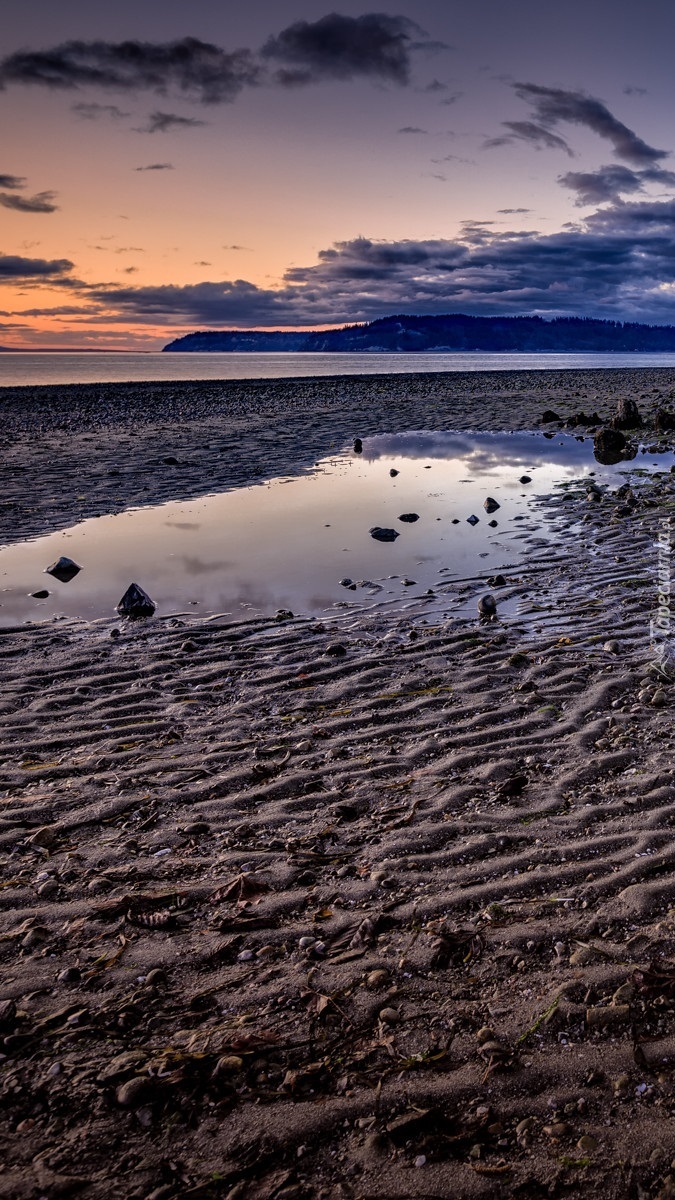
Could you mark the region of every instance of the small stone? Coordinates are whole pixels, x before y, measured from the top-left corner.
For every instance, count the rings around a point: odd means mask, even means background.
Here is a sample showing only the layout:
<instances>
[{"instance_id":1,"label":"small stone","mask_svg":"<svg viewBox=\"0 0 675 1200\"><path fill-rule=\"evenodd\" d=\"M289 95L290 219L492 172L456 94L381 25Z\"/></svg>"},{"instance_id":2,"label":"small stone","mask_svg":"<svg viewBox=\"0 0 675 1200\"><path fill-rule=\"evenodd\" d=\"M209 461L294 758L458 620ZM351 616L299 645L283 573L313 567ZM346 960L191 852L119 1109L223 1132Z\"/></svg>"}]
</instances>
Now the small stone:
<instances>
[{"instance_id":1,"label":"small stone","mask_svg":"<svg viewBox=\"0 0 675 1200\"><path fill-rule=\"evenodd\" d=\"M596 1139L590 1135L584 1135L577 1141L577 1148L584 1153L591 1153L596 1150L598 1144Z\"/></svg>"},{"instance_id":2,"label":"small stone","mask_svg":"<svg viewBox=\"0 0 675 1200\"><path fill-rule=\"evenodd\" d=\"M536 1126L536 1119L533 1117L527 1117L520 1121L516 1127L516 1135L520 1137L530 1132Z\"/></svg>"},{"instance_id":3,"label":"small stone","mask_svg":"<svg viewBox=\"0 0 675 1200\"><path fill-rule=\"evenodd\" d=\"M59 839L56 830L53 826L44 826L39 829L33 834L26 839L27 844L40 848L50 850L54 848L57 844Z\"/></svg>"},{"instance_id":4,"label":"small stone","mask_svg":"<svg viewBox=\"0 0 675 1200\"><path fill-rule=\"evenodd\" d=\"M411 513L405 513L400 515L398 519L402 522L407 523L413 523L419 520L419 514L413 512Z\"/></svg>"},{"instance_id":5,"label":"small stone","mask_svg":"<svg viewBox=\"0 0 675 1200\"><path fill-rule=\"evenodd\" d=\"M57 982L61 984L77 984L81 979L81 970L76 966L71 966L61 971L57 977Z\"/></svg>"},{"instance_id":6,"label":"small stone","mask_svg":"<svg viewBox=\"0 0 675 1200\"><path fill-rule=\"evenodd\" d=\"M292 611L288 609L281 608L276 611L275 616L275 620L279 622L293 619L294 615Z\"/></svg>"},{"instance_id":7,"label":"small stone","mask_svg":"<svg viewBox=\"0 0 675 1200\"><path fill-rule=\"evenodd\" d=\"M117 611L123 616L130 619L137 619L152 616L156 609L156 605L145 591L137 584L132 582L117 605Z\"/></svg>"},{"instance_id":8,"label":"small stone","mask_svg":"<svg viewBox=\"0 0 675 1200\"><path fill-rule=\"evenodd\" d=\"M603 644L603 648L606 652L614 654L618 654L620 649L619 642L613 639L608 641Z\"/></svg>"},{"instance_id":9,"label":"small stone","mask_svg":"<svg viewBox=\"0 0 675 1200\"><path fill-rule=\"evenodd\" d=\"M501 574L497 574L488 578L486 581L487 585L491 587L501 587L506 586L506 581L505 577Z\"/></svg>"},{"instance_id":10,"label":"small stone","mask_svg":"<svg viewBox=\"0 0 675 1200\"><path fill-rule=\"evenodd\" d=\"M396 1024L400 1022L401 1017L397 1010L390 1007L385 1007L379 1012L379 1017L382 1022L386 1024Z\"/></svg>"},{"instance_id":11,"label":"small stone","mask_svg":"<svg viewBox=\"0 0 675 1200\"><path fill-rule=\"evenodd\" d=\"M476 1033L476 1040L482 1045L494 1040L495 1036L494 1031L489 1026L482 1026Z\"/></svg>"},{"instance_id":12,"label":"small stone","mask_svg":"<svg viewBox=\"0 0 675 1200\"><path fill-rule=\"evenodd\" d=\"M234 1055L227 1055L220 1058L216 1064L213 1074L231 1074L239 1072L244 1067L244 1060L240 1056Z\"/></svg>"},{"instance_id":13,"label":"small stone","mask_svg":"<svg viewBox=\"0 0 675 1200\"><path fill-rule=\"evenodd\" d=\"M167 983L167 977L165 971L160 968L155 968L148 973L145 981L147 986L155 987L163 985Z\"/></svg>"},{"instance_id":14,"label":"small stone","mask_svg":"<svg viewBox=\"0 0 675 1200\"><path fill-rule=\"evenodd\" d=\"M665 705L667 700L666 693L662 689L658 689L651 698L651 705L655 707L660 707Z\"/></svg>"},{"instance_id":15,"label":"small stone","mask_svg":"<svg viewBox=\"0 0 675 1200\"><path fill-rule=\"evenodd\" d=\"M312 948L316 943L316 938L309 936L304 936L299 939L298 945L300 949L304 950L308 950Z\"/></svg>"},{"instance_id":16,"label":"small stone","mask_svg":"<svg viewBox=\"0 0 675 1200\"><path fill-rule=\"evenodd\" d=\"M472 514L467 520L470 525L474 526L479 523L480 519L476 516Z\"/></svg>"},{"instance_id":17,"label":"small stone","mask_svg":"<svg viewBox=\"0 0 675 1200\"><path fill-rule=\"evenodd\" d=\"M383 969L376 969L369 972L366 978L366 983L369 988L376 989L387 986L389 982L389 974L387 970Z\"/></svg>"},{"instance_id":18,"label":"small stone","mask_svg":"<svg viewBox=\"0 0 675 1200\"><path fill-rule=\"evenodd\" d=\"M59 885L57 880L53 879L49 879L39 886L37 893L41 898L51 898L57 895L59 890Z\"/></svg>"},{"instance_id":19,"label":"small stone","mask_svg":"<svg viewBox=\"0 0 675 1200\"><path fill-rule=\"evenodd\" d=\"M51 931L47 927L38 925L29 930L20 942L20 944L23 949L31 950L43 945L48 940L51 935Z\"/></svg>"},{"instance_id":20,"label":"small stone","mask_svg":"<svg viewBox=\"0 0 675 1200\"><path fill-rule=\"evenodd\" d=\"M254 952L249 949L240 952L237 956L237 961L242 962L246 962L251 961L254 957Z\"/></svg>"},{"instance_id":21,"label":"small stone","mask_svg":"<svg viewBox=\"0 0 675 1200\"><path fill-rule=\"evenodd\" d=\"M540 419L541 424L562 420L556 412L549 409L545 411Z\"/></svg>"},{"instance_id":22,"label":"small stone","mask_svg":"<svg viewBox=\"0 0 675 1200\"><path fill-rule=\"evenodd\" d=\"M153 1081L147 1076L137 1076L118 1086L116 1093L117 1103L122 1107L137 1109L152 1099L154 1091Z\"/></svg>"},{"instance_id":23,"label":"small stone","mask_svg":"<svg viewBox=\"0 0 675 1200\"><path fill-rule=\"evenodd\" d=\"M492 594L487 594L479 599L477 605L480 618L493 620L497 614L497 606L495 598Z\"/></svg>"},{"instance_id":24,"label":"small stone","mask_svg":"<svg viewBox=\"0 0 675 1200\"><path fill-rule=\"evenodd\" d=\"M389 473L390 477L394 478L395 477L399 474L398 470L394 468L390 468Z\"/></svg>"},{"instance_id":25,"label":"small stone","mask_svg":"<svg viewBox=\"0 0 675 1200\"><path fill-rule=\"evenodd\" d=\"M399 535L399 532L394 529L385 527L373 526L369 531L372 538L382 542L394 542Z\"/></svg>"},{"instance_id":26,"label":"small stone","mask_svg":"<svg viewBox=\"0 0 675 1200\"><path fill-rule=\"evenodd\" d=\"M421 1154L415 1158L414 1163L415 1168L421 1168L426 1164L427 1160L425 1155Z\"/></svg>"},{"instance_id":27,"label":"small stone","mask_svg":"<svg viewBox=\"0 0 675 1200\"><path fill-rule=\"evenodd\" d=\"M353 446L354 452L361 455L363 448L362 439L357 437L354 441Z\"/></svg>"},{"instance_id":28,"label":"small stone","mask_svg":"<svg viewBox=\"0 0 675 1200\"><path fill-rule=\"evenodd\" d=\"M332 657L344 657L347 653L346 647L342 644L338 643L333 643L326 646L325 655Z\"/></svg>"},{"instance_id":29,"label":"small stone","mask_svg":"<svg viewBox=\"0 0 675 1200\"><path fill-rule=\"evenodd\" d=\"M524 485L529 483L532 481L530 476L529 476L525 474L519 478L519 483L520 483Z\"/></svg>"},{"instance_id":30,"label":"small stone","mask_svg":"<svg viewBox=\"0 0 675 1200\"><path fill-rule=\"evenodd\" d=\"M31 594L31 597L37 599L44 599L48 598L50 594L47 589L41 589Z\"/></svg>"},{"instance_id":31,"label":"small stone","mask_svg":"<svg viewBox=\"0 0 675 1200\"><path fill-rule=\"evenodd\" d=\"M69 582L83 569L71 559L65 556L61 556L58 560L45 569L45 573L47 573L64 583Z\"/></svg>"},{"instance_id":32,"label":"small stone","mask_svg":"<svg viewBox=\"0 0 675 1200\"><path fill-rule=\"evenodd\" d=\"M485 510L489 515L496 511L502 506L498 503L495 499L491 497L487 497L484 502L483 506Z\"/></svg>"},{"instance_id":33,"label":"small stone","mask_svg":"<svg viewBox=\"0 0 675 1200\"><path fill-rule=\"evenodd\" d=\"M341 586L347 589L355 591L357 586L351 578L347 577L340 579L340 586Z\"/></svg>"}]
</instances>

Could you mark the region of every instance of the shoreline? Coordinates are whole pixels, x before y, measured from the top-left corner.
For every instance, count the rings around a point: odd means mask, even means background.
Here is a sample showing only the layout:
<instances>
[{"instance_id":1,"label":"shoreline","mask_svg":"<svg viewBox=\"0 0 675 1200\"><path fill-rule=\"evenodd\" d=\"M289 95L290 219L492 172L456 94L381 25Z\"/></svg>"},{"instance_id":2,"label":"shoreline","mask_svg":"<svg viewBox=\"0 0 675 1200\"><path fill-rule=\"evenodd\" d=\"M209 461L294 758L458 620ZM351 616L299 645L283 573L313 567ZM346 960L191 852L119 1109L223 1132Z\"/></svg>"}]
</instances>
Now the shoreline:
<instances>
[{"instance_id":1,"label":"shoreline","mask_svg":"<svg viewBox=\"0 0 675 1200\"><path fill-rule=\"evenodd\" d=\"M139 623L59 621L0 632L0 1086L8 1125L0 1134L0 1198L14 1200L79 1194L87 1200L422 1200L597 1196L601 1200L672 1196L675 1014L673 684L653 671L649 624L664 576L655 546L675 508L673 476L643 480L636 471L631 512L614 493L591 501L577 485L548 500L561 554L512 570L503 587L519 591L517 611L490 623L423 611L230 621L179 616ZM132 413L111 396L95 427L97 394L38 397L41 431L18 397L4 397L13 467L2 528L17 539L42 522L69 523L74 509L111 503L110 481L132 499L190 493L210 471L217 486L243 486L272 463L307 465L333 442L387 427L533 427L544 410L611 412L621 395L634 396L645 413L658 403L652 371L639 380L563 381L466 380L457 396L422 379L401 399L410 377L315 384L227 395L135 396ZM162 469L145 485L149 457L189 457L190 466ZM664 369L660 401L670 399L675 373Z\"/></svg>"}]
</instances>

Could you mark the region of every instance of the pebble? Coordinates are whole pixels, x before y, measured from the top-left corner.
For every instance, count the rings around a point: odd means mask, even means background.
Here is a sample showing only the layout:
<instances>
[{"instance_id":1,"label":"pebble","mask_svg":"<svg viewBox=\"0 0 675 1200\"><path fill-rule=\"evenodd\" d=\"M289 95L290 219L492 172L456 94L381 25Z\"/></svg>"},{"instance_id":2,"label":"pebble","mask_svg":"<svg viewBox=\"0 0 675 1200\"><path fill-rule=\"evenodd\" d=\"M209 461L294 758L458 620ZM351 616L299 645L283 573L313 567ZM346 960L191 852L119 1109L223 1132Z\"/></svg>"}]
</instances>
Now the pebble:
<instances>
[{"instance_id":1,"label":"pebble","mask_svg":"<svg viewBox=\"0 0 675 1200\"><path fill-rule=\"evenodd\" d=\"M658 689L654 694L651 699L651 705L655 707L660 707L665 705L667 700L666 693L662 689Z\"/></svg>"},{"instance_id":2,"label":"pebble","mask_svg":"<svg viewBox=\"0 0 675 1200\"><path fill-rule=\"evenodd\" d=\"M519 479L520 484L526 484L531 482L531 477L525 474L526 475L522 475Z\"/></svg>"},{"instance_id":3,"label":"pebble","mask_svg":"<svg viewBox=\"0 0 675 1200\"><path fill-rule=\"evenodd\" d=\"M389 473L390 477L394 478L395 477L399 474L398 470L394 468L390 468Z\"/></svg>"},{"instance_id":4,"label":"pebble","mask_svg":"<svg viewBox=\"0 0 675 1200\"><path fill-rule=\"evenodd\" d=\"M333 657L344 657L347 652L345 646L339 643L333 643L326 646L325 655Z\"/></svg>"},{"instance_id":5,"label":"pebble","mask_svg":"<svg viewBox=\"0 0 675 1200\"><path fill-rule=\"evenodd\" d=\"M40 897L47 898L53 897L59 892L59 886L57 881L51 878L39 886L37 893Z\"/></svg>"},{"instance_id":6,"label":"pebble","mask_svg":"<svg viewBox=\"0 0 675 1200\"><path fill-rule=\"evenodd\" d=\"M473 526L479 523L480 519L476 516L472 514L468 519L467 517L467 523Z\"/></svg>"},{"instance_id":7,"label":"pebble","mask_svg":"<svg viewBox=\"0 0 675 1200\"><path fill-rule=\"evenodd\" d=\"M165 971L160 968L155 968L150 971L146 977L146 985L156 987L167 983L167 977Z\"/></svg>"},{"instance_id":8,"label":"pebble","mask_svg":"<svg viewBox=\"0 0 675 1200\"><path fill-rule=\"evenodd\" d=\"M368 973L366 980L367 987L374 989L387 986L389 979L389 974L387 970L383 969L376 969Z\"/></svg>"},{"instance_id":9,"label":"pebble","mask_svg":"<svg viewBox=\"0 0 675 1200\"><path fill-rule=\"evenodd\" d=\"M61 971L57 977L57 982L63 984L75 984L81 980L81 972L79 968L75 966L71 966Z\"/></svg>"},{"instance_id":10,"label":"pebble","mask_svg":"<svg viewBox=\"0 0 675 1200\"><path fill-rule=\"evenodd\" d=\"M121 1107L138 1108L150 1100L154 1089L152 1080L146 1076L137 1076L117 1087L116 1095L117 1102Z\"/></svg>"},{"instance_id":11,"label":"pebble","mask_svg":"<svg viewBox=\"0 0 675 1200\"><path fill-rule=\"evenodd\" d=\"M249 961L253 959L254 955L253 951L249 949L240 952L237 956L237 961L241 962L245 962Z\"/></svg>"},{"instance_id":12,"label":"pebble","mask_svg":"<svg viewBox=\"0 0 675 1200\"><path fill-rule=\"evenodd\" d=\"M241 1070L244 1065L244 1059L236 1055L226 1055L219 1059L214 1070L214 1074L226 1074L235 1073Z\"/></svg>"},{"instance_id":13,"label":"pebble","mask_svg":"<svg viewBox=\"0 0 675 1200\"><path fill-rule=\"evenodd\" d=\"M420 1168L425 1165L427 1160L425 1155L421 1154L416 1157L414 1161L415 1168Z\"/></svg>"},{"instance_id":14,"label":"pebble","mask_svg":"<svg viewBox=\"0 0 675 1200\"><path fill-rule=\"evenodd\" d=\"M299 939L298 944L300 949L306 950L312 948L316 943L316 939L310 936L304 936Z\"/></svg>"},{"instance_id":15,"label":"pebble","mask_svg":"<svg viewBox=\"0 0 675 1200\"><path fill-rule=\"evenodd\" d=\"M597 1140L590 1135L584 1135L577 1141L577 1148L584 1153L589 1153L594 1151L597 1147Z\"/></svg>"},{"instance_id":16,"label":"pebble","mask_svg":"<svg viewBox=\"0 0 675 1200\"><path fill-rule=\"evenodd\" d=\"M386 1024L396 1024L400 1022L401 1017L398 1011L390 1007L386 1007L379 1011L379 1019Z\"/></svg>"}]
</instances>

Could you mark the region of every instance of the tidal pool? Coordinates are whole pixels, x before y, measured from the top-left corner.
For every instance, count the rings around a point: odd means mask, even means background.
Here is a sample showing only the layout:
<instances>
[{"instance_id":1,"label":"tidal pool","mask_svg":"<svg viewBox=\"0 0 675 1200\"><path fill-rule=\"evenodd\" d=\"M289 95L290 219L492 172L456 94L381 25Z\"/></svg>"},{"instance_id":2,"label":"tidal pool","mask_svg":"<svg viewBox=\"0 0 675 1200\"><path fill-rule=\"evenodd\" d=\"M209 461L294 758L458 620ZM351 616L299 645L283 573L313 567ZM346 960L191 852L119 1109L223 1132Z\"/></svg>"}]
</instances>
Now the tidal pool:
<instances>
[{"instance_id":1,"label":"tidal pool","mask_svg":"<svg viewBox=\"0 0 675 1200\"><path fill-rule=\"evenodd\" d=\"M132 580L142 586L156 602L158 616L179 612L270 615L282 607L297 613L318 613L348 604L403 606L443 582L485 576L554 544L555 536L540 508L533 510L532 498L546 496L563 481L591 476L599 483L616 484L633 467L668 469L674 456L645 454L633 463L603 468L594 460L592 439L536 433L483 434L414 432L364 438L362 454L346 451L321 460L309 473L185 502L179 501L92 518L68 529L19 544L0 547L0 624L7 625L66 616L90 619L114 616L116 604ZM63 554L83 568L69 583L61 583L43 571ZM394 542L377 542L368 531L377 525L396 529L400 536ZM483 505L490 496L500 507L488 515ZM47 599L34 599L31 594L45 588L50 593ZM420 516L414 523L400 521L409 512ZM340 583L347 578L357 585L355 590ZM522 474L532 477L528 484L518 482Z\"/></svg>"}]
</instances>

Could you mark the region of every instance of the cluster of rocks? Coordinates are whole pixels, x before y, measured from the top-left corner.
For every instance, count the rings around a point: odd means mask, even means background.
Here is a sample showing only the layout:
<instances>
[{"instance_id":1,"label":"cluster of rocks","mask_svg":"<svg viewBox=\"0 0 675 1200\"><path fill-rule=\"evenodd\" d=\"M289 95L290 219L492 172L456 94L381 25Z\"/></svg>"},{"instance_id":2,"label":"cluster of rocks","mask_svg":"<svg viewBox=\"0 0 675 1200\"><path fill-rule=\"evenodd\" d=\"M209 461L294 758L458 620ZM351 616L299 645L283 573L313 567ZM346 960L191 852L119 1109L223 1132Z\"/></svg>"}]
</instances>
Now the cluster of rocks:
<instances>
[{"instance_id":1,"label":"cluster of rocks","mask_svg":"<svg viewBox=\"0 0 675 1200\"><path fill-rule=\"evenodd\" d=\"M121 616L132 619L152 616L156 610L156 605L144 589L133 581L123 595L116 607L117 611ZM82 569L78 564L66 556L62 556L45 569L45 573L50 575L63 583L68 583L78 575ZM41 589L31 594L34 599L46 599L50 594L47 589Z\"/></svg>"}]
</instances>

